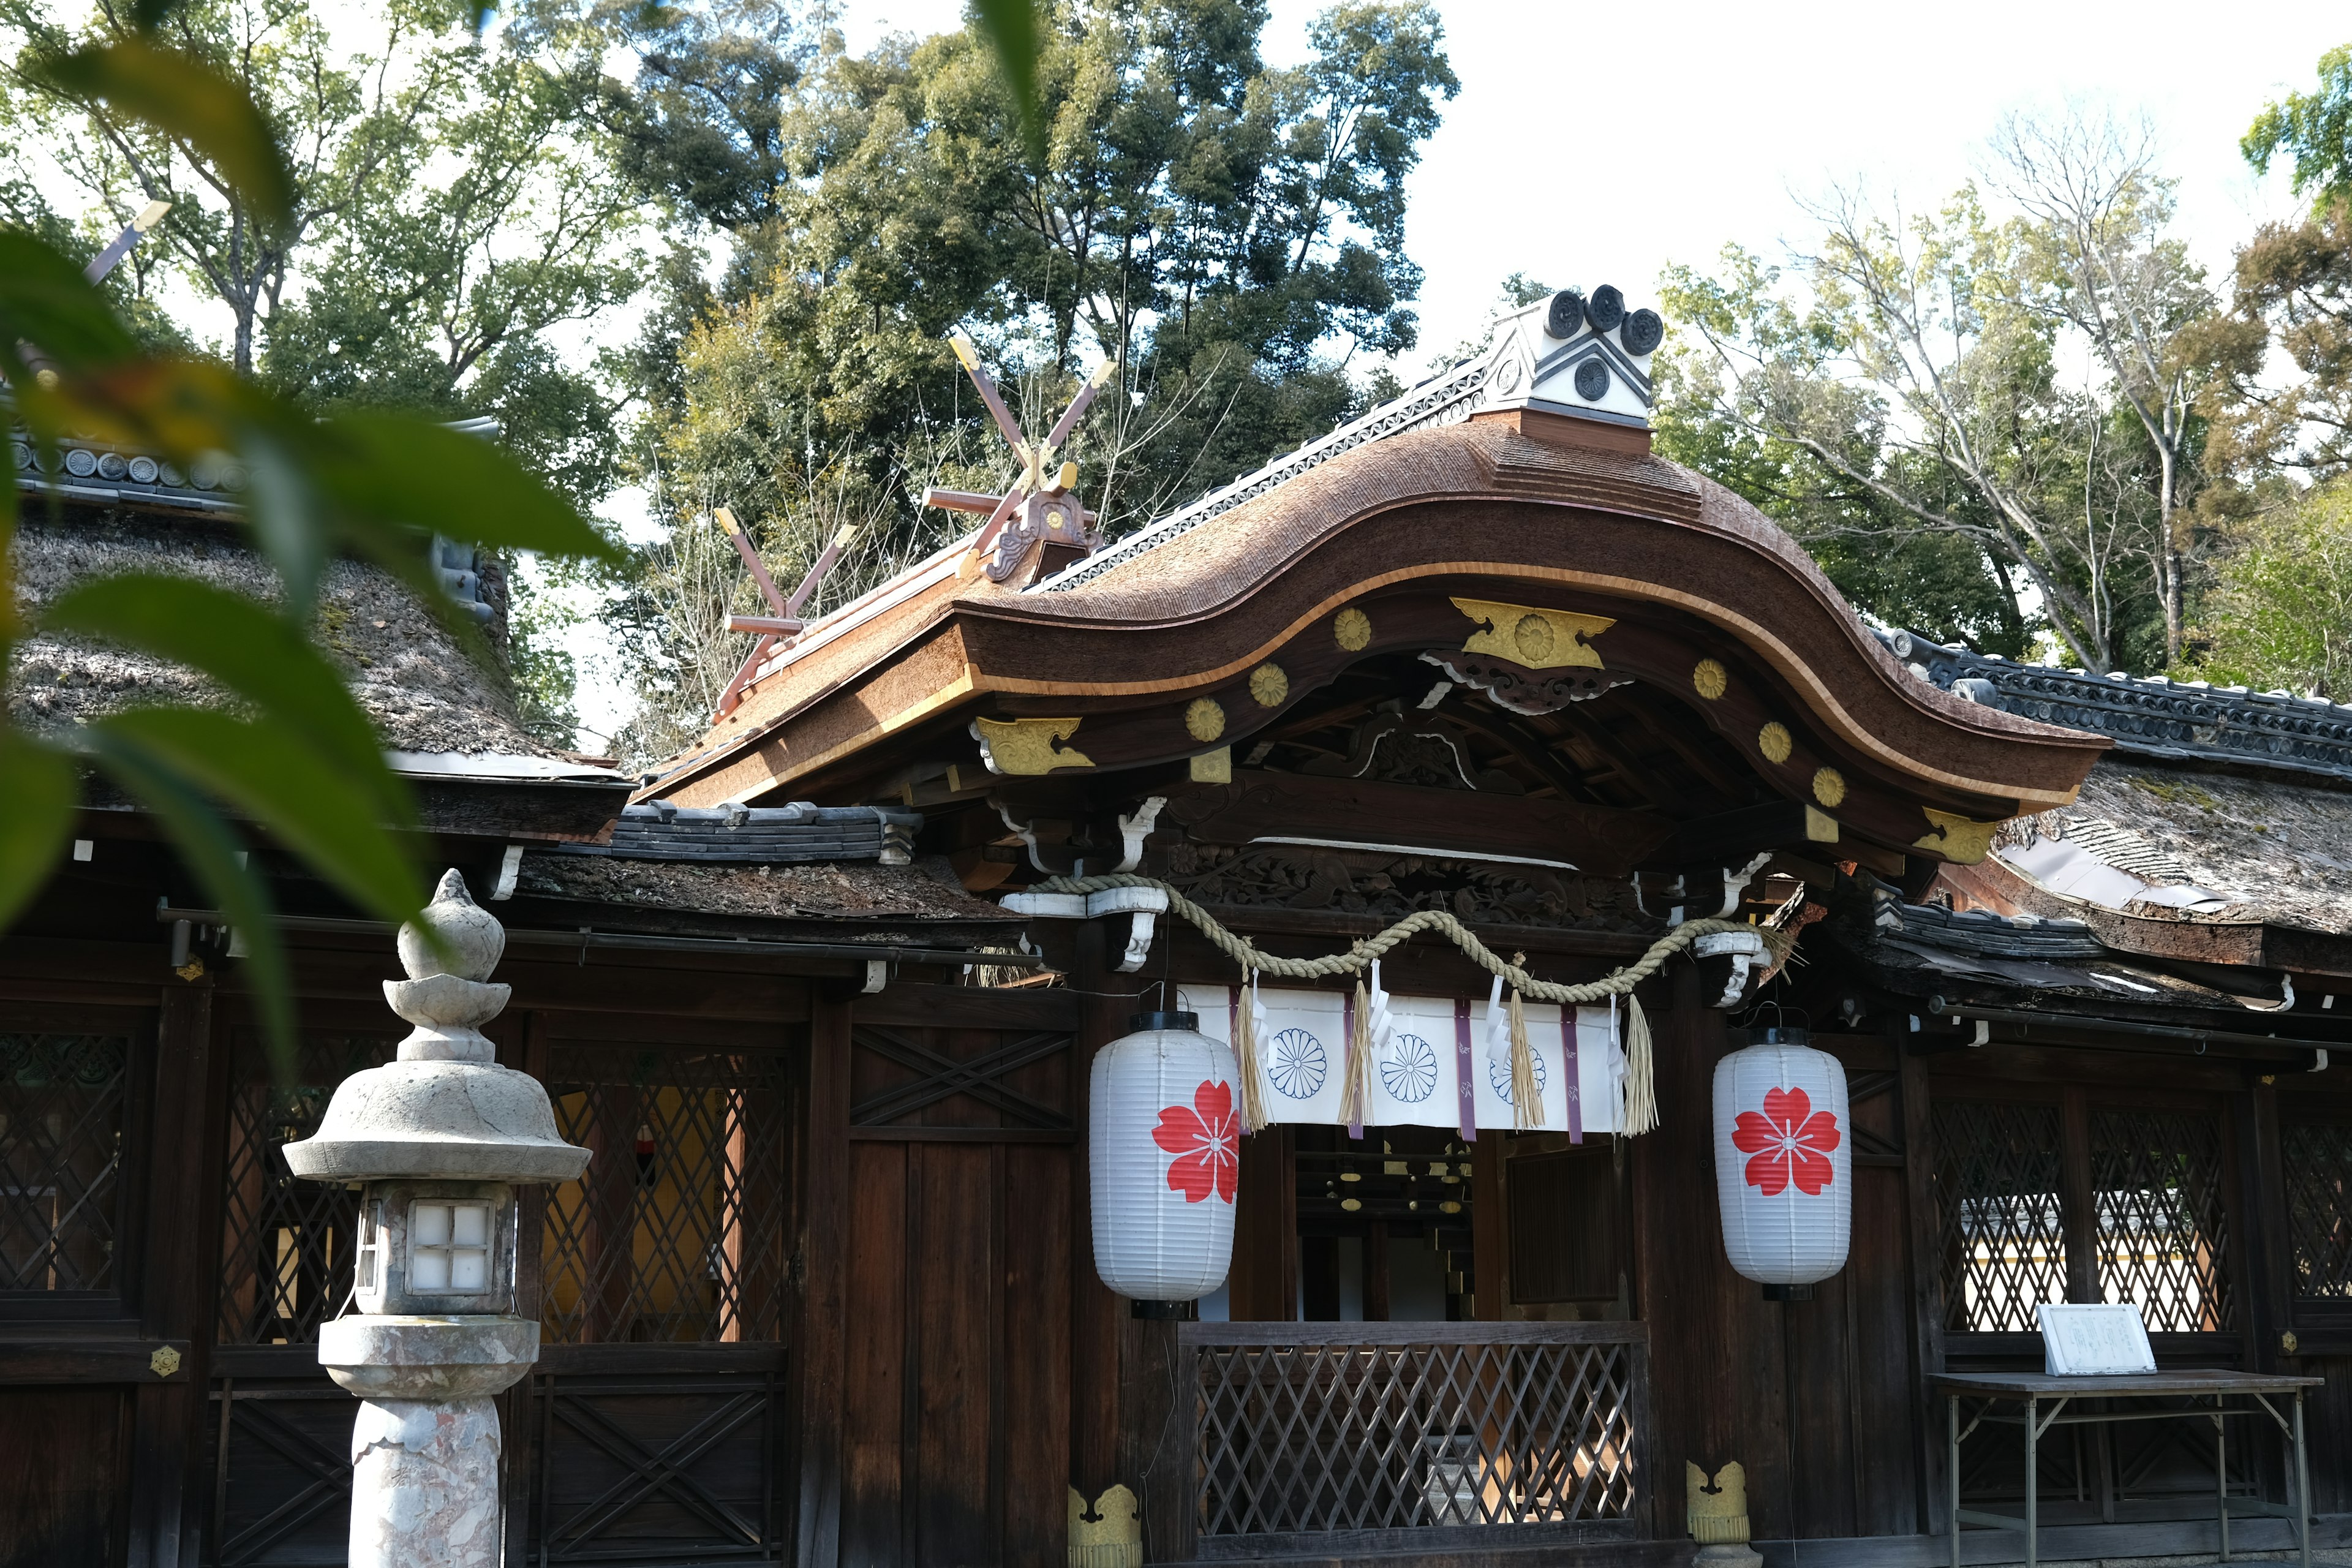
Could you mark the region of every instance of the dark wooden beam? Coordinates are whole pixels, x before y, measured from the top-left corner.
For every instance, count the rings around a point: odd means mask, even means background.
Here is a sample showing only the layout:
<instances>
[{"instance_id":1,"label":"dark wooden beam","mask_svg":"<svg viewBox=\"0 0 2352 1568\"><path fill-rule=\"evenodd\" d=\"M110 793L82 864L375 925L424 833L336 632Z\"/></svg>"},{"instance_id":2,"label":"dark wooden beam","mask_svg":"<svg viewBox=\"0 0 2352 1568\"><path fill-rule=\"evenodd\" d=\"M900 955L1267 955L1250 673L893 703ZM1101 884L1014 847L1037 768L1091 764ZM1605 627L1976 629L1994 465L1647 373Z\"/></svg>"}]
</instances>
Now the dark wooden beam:
<instances>
[{"instance_id":1,"label":"dark wooden beam","mask_svg":"<svg viewBox=\"0 0 2352 1568\"><path fill-rule=\"evenodd\" d=\"M1070 1427L1069 1479L1090 1505L1118 1480L1141 1489L1145 1479L1133 1469L1120 1473L1123 1300L1104 1285L1094 1265L1090 1169L1084 1143L1073 1149L1071 1180ZM1076 935L1077 1036L1069 1074L1070 1121L1082 1133L1088 1124L1092 1061L1097 1050L1128 1032L1129 1017L1141 1007L1139 1000L1122 994L1137 986L1134 977L1116 974L1107 948L1109 921L1081 921Z\"/></svg>"},{"instance_id":2,"label":"dark wooden beam","mask_svg":"<svg viewBox=\"0 0 2352 1568\"><path fill-rule=\"evenodd\" d=\"M1924 1501L1918 1526L1924 1534L1948 1529L1944 1467L1946 1447L1942 1415L1927 1394L1927 1380L1945 1370L1944 1312L1941 1279L1940 1227L1936 1207L1934 1179L1936 1159L1927 1058L1908 1049L1908 1018L1899 1012L1887 1018L1887 1045L1895 1057L1901 1100L1907 1229L1908 1298L1913 1320L1914 1374L1906 1393L1915 1408L1927 1411L1928 1418L1918 1423L1917 1477Z\"/></svg>"},{"instance_id":3,"label":"dark wooden beam","mask_svg":"<svg viewBox=\"0 0 2352 1568\"><path fill-rule=\"evenodd\" d=\"M150 1365L133 1391L128 1536L131 1568L177 1568L200 1449L206 1360L194 1347L210 1345L214 1300L208 1285L218 1270L199 1248L217 1186L202 1179L207 1118L200 1112L211 1075L211 986L172 978L161 994L152 1068L152 1100L145 1131L126 1127L127 1142L147 1148L144 1241L134 1267L142 1331L154 1339L173 1342L180 1356L176 1373L159 1376Z\"/></svg>"},{"instance_id":4,"label":"dark wooden beam","mask_svg":"<svg viewBox=\"0 0 2352 1568\"><path fill-rule=\"evenodd\" d=\"M805 1219L800 1245L806 1271L793 1336L793 1391L799 1438L796 1563L803 1568L834 1568L840 1557L845 1344L844 1318L847 1310L850 1073L852 1009L849 1003L817 994L810 999L806 1135L801 1177Z\"/></svg>"},{"instance_id":5,"label":"dark wooden beam","mask_svg":"<svg viewBox=\"0 0 2352 1568\"><path fill-rule=\"evenodd\" d=\"M1292 1131L1276 1125L1242 1138L1229 1310L1234 1321L1287 1321L1297 1317L1297 1250L1295 1162L1291 1152Z\"/></svg>"},{"instance_id":6,"label":"dark wooden beam","mask_svg":"<svg viewBox=\"0 0 2352 1568\"><path fill-rule=\"evenodd\" d=\"M1759 805L1680 823L1671 839L1649 859L1652 864L1664 866L1743 863L1760 851L1818 842L1810 836L1827 819L1800 801L1776 799Z\"/></svg>"},{"instance_id":7,"label":"dark wooden beam","mask_svg":"<svg viewBox=\"0 0 2352 1568\"><path fill-rule=\"evenodd\" d=\"M1457 702L1447 706L1440 717L1489 738L1520 761L1568 800L1606 806L1583 776L1569 766L1552 747L1550 737L1531 733L1531 726L1487 708L1483 699Z\"/></svg>"},{"instance_id":8,"label":"dark wooden beam","mask_svg":"<svg viewBox=\"0 0 2352 1568\"><path fill-rule=\"evenodd\" d=\"M1352 779L1244 772L1234 783L1173 799L1161 820L1204 842L1241 845L1271 836L1326 833L1349 841L1472 855L1498 853L1560 859L1601 877L1622 877L1666 839L1674 827L1664 816L1595 805Z\"/></svg>"}]
</instances>

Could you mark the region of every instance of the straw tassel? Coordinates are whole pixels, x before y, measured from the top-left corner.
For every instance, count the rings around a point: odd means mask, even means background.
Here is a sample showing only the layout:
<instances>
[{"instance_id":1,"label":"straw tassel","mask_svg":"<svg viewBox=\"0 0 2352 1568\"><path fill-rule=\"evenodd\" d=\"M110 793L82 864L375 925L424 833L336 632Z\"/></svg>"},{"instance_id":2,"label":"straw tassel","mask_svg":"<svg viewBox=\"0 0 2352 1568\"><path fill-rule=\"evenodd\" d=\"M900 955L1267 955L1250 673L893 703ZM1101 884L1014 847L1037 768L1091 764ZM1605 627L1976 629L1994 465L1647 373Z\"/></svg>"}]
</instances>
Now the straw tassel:
<instances>
[{"instance_id":1,"label":"straw tassel","mask_svg":"<svg viewBox=\"0 0 2352 1568\"><path fill-rule=\"evenodd\" d=\"M1348 1022L1349 1026L1339 1118L1349 1128L1350 1137L1360 1138L1368 1110L1371 1008L1367 989L1360 977L1357 983Z\"/></svg>"},{"instance_id":2,"label":"straw tassel","mask_svg":"<svg viewBox=\"0 0 2352 1568\"><path fill-rule=\"evenodd\" d=\"M1241 1081L1240 1117L1244 1131L1253 1133L1269 1125L1263 1103L1257 1043L1261 1007L1257 993L1257 973L1252 970L1236 1010L1234 1037L1236 1066Z\"/></svg>"},{"instance_id":3,"label":"straw tassel","mask_svg":"<svg viewBox=\"0 0 2352 1568\"><path fill-rule=\"evenodd\" d=\"M1536 1076L1534 1058L1526 1026L1522 998L1516 988L1510 994L1508 1005L1512 1092L1515 1127L1521 1131L1544 1125L1544 1109Z\"/></svg>"},{"instance_id":4,"label":"straw tassel","mask_svg":"<svg viewBox=\"0 0 2352 1568\"><path fill-rule=\"evenodd\" d=\"M1635 994L1629 991L1625 995L1627 1075L1625 1088L1625 1126L1628 1135L1654 1131L1658 1125L1652 1038L1647 1018Z\"/></svg>"}]
</instances>

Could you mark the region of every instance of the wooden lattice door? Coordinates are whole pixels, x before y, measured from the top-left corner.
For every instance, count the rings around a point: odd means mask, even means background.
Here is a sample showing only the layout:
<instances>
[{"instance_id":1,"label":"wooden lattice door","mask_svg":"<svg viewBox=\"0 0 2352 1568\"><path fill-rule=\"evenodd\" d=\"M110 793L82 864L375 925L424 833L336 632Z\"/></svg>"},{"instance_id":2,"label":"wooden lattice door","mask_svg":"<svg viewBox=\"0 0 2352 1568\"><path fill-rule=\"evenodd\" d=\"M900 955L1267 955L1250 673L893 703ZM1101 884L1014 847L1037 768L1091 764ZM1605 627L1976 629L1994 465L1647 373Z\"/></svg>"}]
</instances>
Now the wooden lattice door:
<instances>
[{"instance_id":1,"label":"wooden lattice door","mask_svg":"<svg viewBox=\"0 0 2352 1568\"><path fill-rule=\"evenodd\" d=\"M659 1046L556 1038L547 1046L543 1071L564 1137L595 1152L585 1176L545 1194L539 1286L543 1344L541 1364L518 1399L509 1465L530 1485L526 1548L530 1563L780 1561L789 1553L789 1510L776 1483L789 1444L783 1396L787 1330L797 1272L791 1175L801 1100L798 1048L748 1049L732 1043Z\"/></svg>"}]
</instances>

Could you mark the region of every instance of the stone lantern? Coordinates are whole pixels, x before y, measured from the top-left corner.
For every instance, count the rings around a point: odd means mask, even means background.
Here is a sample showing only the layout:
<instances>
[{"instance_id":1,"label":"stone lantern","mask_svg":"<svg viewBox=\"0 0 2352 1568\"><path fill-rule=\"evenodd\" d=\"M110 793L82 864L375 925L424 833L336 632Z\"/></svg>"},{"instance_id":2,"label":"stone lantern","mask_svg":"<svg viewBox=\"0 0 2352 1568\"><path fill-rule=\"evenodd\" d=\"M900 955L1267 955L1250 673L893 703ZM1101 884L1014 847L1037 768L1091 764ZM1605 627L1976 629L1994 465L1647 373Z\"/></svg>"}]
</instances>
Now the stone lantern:
<instances>
[{"instance_id":1,"label":"stone lantern","mask_svg":"<svg viewBox=\"0 0 2352 1568\"><path fill-rule=\"evenodd\" d=\"M499 1425L491 1396L522 1379L539 1356L539 1322L517 1315L518 1184L573 1180L585 1169L591 1152L562 1142L545 1089L529 1075L495 1065L493 1045L478 1029L507 1005L510 987L487 980L504 951L502 927L473 902L461 875L447 871L421 918L443 941L448 955L436 955L413 924L399 931L398 952L409 978L383 985L392 1010L415 1026L389 1065L354 1074L338 1088L314 1137L287 1145L284 1156L298 1177L362 1185L352 1310L321 1326L318 1359L337 1383L363 1400L354 1426L350 1568L495 1568L502 1555L499 1489Z\"/></svg>"}]
</instances>

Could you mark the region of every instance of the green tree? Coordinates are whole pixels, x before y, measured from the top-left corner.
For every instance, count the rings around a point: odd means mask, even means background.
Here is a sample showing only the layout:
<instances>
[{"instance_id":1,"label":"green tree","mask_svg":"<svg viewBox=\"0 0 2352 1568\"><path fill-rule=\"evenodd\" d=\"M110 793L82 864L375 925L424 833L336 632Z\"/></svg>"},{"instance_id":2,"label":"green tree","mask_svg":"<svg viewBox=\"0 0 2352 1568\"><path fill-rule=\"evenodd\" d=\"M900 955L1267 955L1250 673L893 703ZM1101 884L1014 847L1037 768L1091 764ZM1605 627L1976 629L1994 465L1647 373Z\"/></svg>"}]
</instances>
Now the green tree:
<instances>
[{"instance_id":1,"label":"green tree","mask_svg":"<svg viewBox=\"0 0 2352 1568\"><path fill-rule=\"evenodd\" d=\"M2242 153L2257 171L2267 173L2273 161L2284 154L2292 161L2293 189L2297 195L2307 195L2323 207L2352 197L2352 44L2328 50L2318 62L2318 84L2313 91L2294 93L2263 108L2240 144Z\"/></svg>"},{"instance_id":2,"label":"green tree","mask_svg":"<svg viewBox=\"0 0 2352 1568\"><path fill-rule=\"evenodd\" d=\"M2168 198L2142 159L2112 157L2113 143L2011 129L2008 178L2023 214L1996 221L1971 185L1931 216L1885 215L1843 194L1813 213L1825 230L1818 250L1797 258L1792 276L1733 246L1716 278L1674 268L1663 298L1683 333L1662 369L1667 447L1777 510L1870 612L2005 649L2039 626L2086 668L2164 668L2180 646L2187 564L2181 507L2195 475L2203 427L2192 406L2208 369L2196 336L2212 316L2198 279L2167 229ZM2071 384L2059 372L2062 346L2088 342L2105 376L2091 386Z\"/></svg>"},{"instance_id":3,"label":"green tree","mask_svg":"<svg viewBox=\"0 0 2352 1568\"><path fill-rule=\"evenodd\" d=\"M197 670L231 701L219 707L133 707L55 734L26 731L0 714L0 794L11 806L0 829L0 922L15 917L46 880L69 833L83 769L102 772L145 807L194 876L248 939L253 993L270 1041L285 1059L294 1040L290 981L267 884L247 863L235 817L258 826L362 910L405 921L423 902L414 844L394 836L415 822L413 803L332 664L311 639L320 579L334 553L363 554L412 586L426 608L462 626L427 565L422 542L432 530L499 548L601 553L604 542L576 514L489 444L432 421L393 413L351 411L321 419L216 364L146 350L67 255L24 227L0 224L0 367L26 433L46 457L67 430L139 444L175 462L226 451L251 473L247 521L281 581L275 605L170 574L128 573L81 584L29 615L14 584L16 458L0 489L0 685L24 637L41 631L114 641ZM236 81L141 28L36 62L28 78L181 139L207 158L260 228L273 232L291 220L292 180L266 119Z\"/></svg>"},{"instance_id":4,"label":"green tree","mask_svg":"<svg viewBox=\"0 0 2352 1568\"><path fill-rule=\"evenodd\" d=\"M420 0L401 0L379 15L371 48L342 51L305 0L192 0L171 10L161 33L185 58L205 62L246 93L287 142L290 177L283 222L266 223L212 150L47 76L40 63L72 49L136 37L137 17L112 2L70 26L43 0L0 0L0 137L16 174L1 190L18 222L57 221L39 205L29 174L36 160L61 174L85 202L88 229L109 236L149 199L173 202L171 217L134 260L142 285L166 265L229 321L223 355L232 367L312 406L394 406L452 416L494 415L512 445L583 505L611 489L616 393L604 376L566 364L549 342L552 330L585 321L635 293L644 266L627 246L638 203L612 174L605 145L583 118L599 83L583 36L553 41L533 57L449 26Z\"/></svg>"},{"instance_id":5,"label":"green tree","mask_svg":"<svg viewBox=\"0 0 2352 1568\"><path fill-rule=\"evenodd\" d=\"M2352 693L2352 485L2337 480L2261 514L2247 529L2239 547L2219 563L2215 588L2208 600L2204 646L2195 666L2180 673L2258 689L2284 688L2339 700Z\"/></svg>"},{"instance_id":6,"label":"green tree","mask_svg":"<svg viewBox=\"0 0 2352 1568\"><path fill-rule=\"evenodd\" d=\"M1257 51L1266 12L1257 0L1067 0L1046 10L1034 64L1045 134L1031 143L992 46L975 27L852 56L821 33L804 53L779 28L760 47L798 61L782 100L783 184L739 200L688 181L666 198L725 229L735 256L720 297L698 304L669 367L643 361L652 407L643 444L681 540L643 563L665 582L709 542L709 508L726 503L755 531L781 578L797 574L843 516L864 520L862 552L838 577L845 593L969 523L913 506L925 482L994 489L1010 462L943 341L951 329L970 330L1041 423L1076 391L1080 372L1108 358L1120 375L1072 447L1087 500L1116 532L1327 430L1392 381L1363 374L1414 342L1417 273L1403 251L1403 184L1454 84L1433 10L1404 0L1335 6L1313 26L1314 59L1295 70L1266 68ZM710 684L680 672L732 666L747 641L685 630L688 600L661 610L639 601L625 611L653 687L677 695ZM681 144L723 141L758 178L767 167L744 127L658 111L649 89L640 127L677 126ZM685 166L684 151L642 156L641 171ZM665 731L709 718L682 698Z\"/></svg>"},{"instance_id":7,"label":"green tree","mask_svg":"<svg viewBox=\"0 0 2352 1568\"><path fill-rule=\"evenodd\" d=\"M2211 356L2225 373L2205 400L2215 425L2216 463L2249 483L2284 468L2324 480L2352 470L2352 45L2330 51L2319 61L2317 88L2265 107L2240 145L2250 164L2264 173L2283 155L2292 161L2294 190L2312 201L2298 220L2263 224L2235 257L2233 314L2214 327ZM2268 377L2273 348L2284 352L2296 374L2281 384Z\"/></svg>"}]
</instances>

